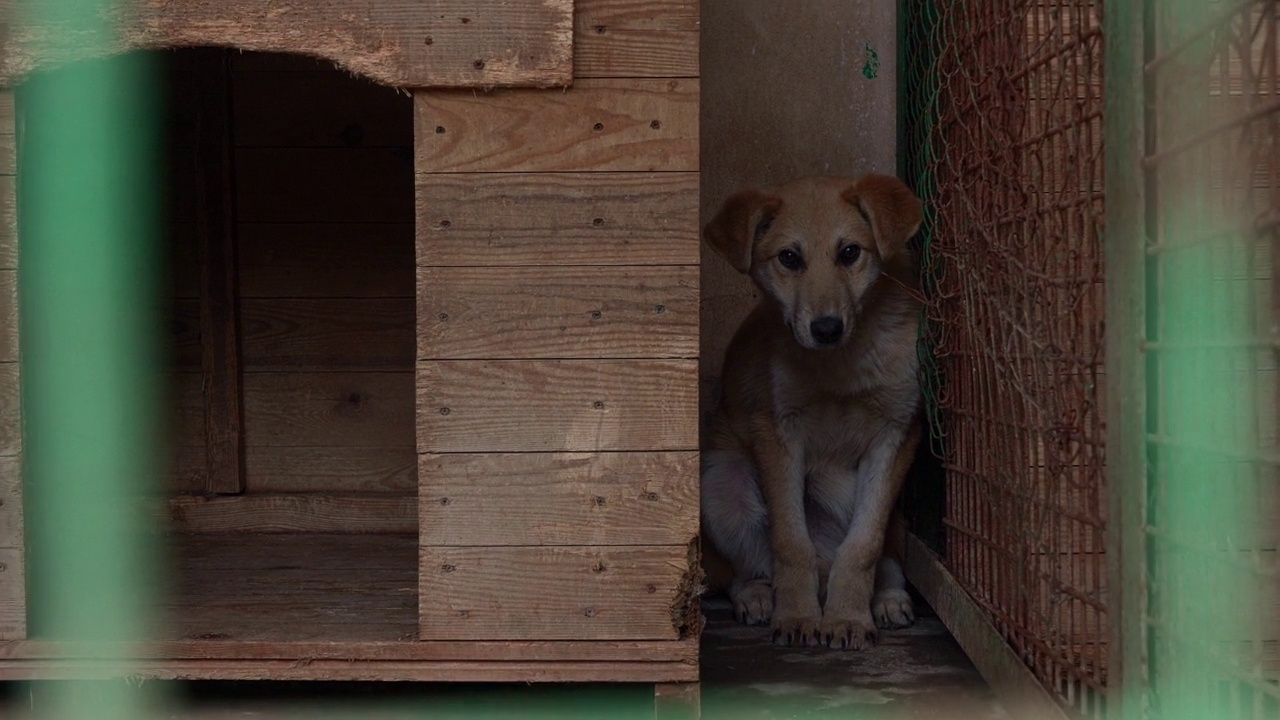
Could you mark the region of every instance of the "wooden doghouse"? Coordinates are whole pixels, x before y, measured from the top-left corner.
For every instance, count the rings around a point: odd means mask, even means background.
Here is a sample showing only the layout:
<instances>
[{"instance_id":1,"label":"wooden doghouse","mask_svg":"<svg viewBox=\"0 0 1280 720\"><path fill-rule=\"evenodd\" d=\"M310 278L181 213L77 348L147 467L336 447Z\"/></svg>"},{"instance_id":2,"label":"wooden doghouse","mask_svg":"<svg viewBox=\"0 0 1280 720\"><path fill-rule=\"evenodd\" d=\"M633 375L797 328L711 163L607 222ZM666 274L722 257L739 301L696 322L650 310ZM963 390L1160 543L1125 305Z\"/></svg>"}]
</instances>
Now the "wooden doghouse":
<instances>
[{"instance_id":1,"label":"wooden doghouse","mask_svg":"<svg viewBox=\"0 0 1280 720\"><path fill-rule=\"evenodd\" d=\"M175 421L173 491L156 521L175 532L172 586L157 591L170 634L141 646L144 675L179 678L693 682L698 678L698 192L698 3L694 0L466 1L268 4L138 0L119 9L120 52L202 46L182 60L195 117L175 156L192 191L173 190ZM0 93L0 303L0 420L0 678L40 678L95 671L75 643L49 643L29 621L24 561L16 292L15 131L13 94ZM45 39L60 30L12 23L0 62L0 85L15 89L28 73L87 59L53 54ZM393 93L347 77L331 65L404 92L405 124L396 125ZM372 121L332 124L357 105L371 107ZM344 180L366 186L357 202L331 186ZM287 121L265 110L273 101L293 109Z\"/></svg>"}]
</instances>

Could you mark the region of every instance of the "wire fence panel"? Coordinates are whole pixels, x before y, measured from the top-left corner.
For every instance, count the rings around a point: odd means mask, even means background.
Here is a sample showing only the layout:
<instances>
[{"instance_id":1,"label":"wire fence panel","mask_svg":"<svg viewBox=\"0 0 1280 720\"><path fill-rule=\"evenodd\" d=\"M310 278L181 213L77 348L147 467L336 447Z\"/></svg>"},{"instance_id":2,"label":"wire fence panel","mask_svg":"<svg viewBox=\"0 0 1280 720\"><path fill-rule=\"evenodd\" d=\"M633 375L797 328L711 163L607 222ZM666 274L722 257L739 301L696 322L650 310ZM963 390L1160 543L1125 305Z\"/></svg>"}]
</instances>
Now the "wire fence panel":
<instances>
[{"instance_id":1,"label":"wire fence panel","mask_svg":"<svg viewBox=\"0 0 1280 720\"><path fill-rule=\"evenodd\" d=\"M1275 558L1280 540L1280 446L1277 442L1277 277L1274 266L1280 235L1280 47L1277 42L1280 14L1276 0L1169 1L1151 4L1146 82L1152 98L1146 158L1149 203L1148 281L1153 298L1148 337L1150 409L1148 424L1151 463L1147 533L1151 559L1148 623L1152 715L1157 717L1280 718L1280 624L1280 565Z\"/></svg>"},{"instance_id":2,"label":"wire fence panel","mask_svg":"<svg viewBox=\"0 0 1280 720\"><path fill-rule=\"evenodd\" d=\"M905 17L908 174L931 208L924 239L927 275L932 279L928 343L936 358L932 403L947 475L945 561L961 585L990 615L1001 634L1046 686L1086 715L1101 713L1107 662L1103 384L1102 141L1102 62L1101 3L1088 0L976 2L909 2Z\"/></svg>"}]
</instances>

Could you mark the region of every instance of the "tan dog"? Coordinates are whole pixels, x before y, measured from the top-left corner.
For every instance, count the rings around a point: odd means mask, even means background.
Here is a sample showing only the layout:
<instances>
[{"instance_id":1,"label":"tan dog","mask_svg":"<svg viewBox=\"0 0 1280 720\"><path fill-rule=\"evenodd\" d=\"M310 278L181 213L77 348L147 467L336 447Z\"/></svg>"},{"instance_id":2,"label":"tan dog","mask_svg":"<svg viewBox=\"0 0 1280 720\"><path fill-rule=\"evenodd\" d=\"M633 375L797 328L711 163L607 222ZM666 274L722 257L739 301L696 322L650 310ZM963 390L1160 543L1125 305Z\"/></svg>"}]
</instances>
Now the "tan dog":
<instances>
[{"instance_id":1,"label":"tan dog","mask_svg":"<svg viewBox=\"0 0 1280 720\"><path fill-rule=\"evenodd\" d=\"M875 642L877 627L906 627L915 619L899 561L884 552L897 498L920 437L917 332L920 313L914 264L905 246L922 221L921 202L896 178L872 174L858 179L808 178L769 191L746 191L731 197L703 233L710 246L760 287L766 298L742 324L726 352L722 399L704 445L701 487L704 535L733 568L728 588L738 620L751 625L771 622L776 642L858 649Z\"/></svg>"}]
</instances>

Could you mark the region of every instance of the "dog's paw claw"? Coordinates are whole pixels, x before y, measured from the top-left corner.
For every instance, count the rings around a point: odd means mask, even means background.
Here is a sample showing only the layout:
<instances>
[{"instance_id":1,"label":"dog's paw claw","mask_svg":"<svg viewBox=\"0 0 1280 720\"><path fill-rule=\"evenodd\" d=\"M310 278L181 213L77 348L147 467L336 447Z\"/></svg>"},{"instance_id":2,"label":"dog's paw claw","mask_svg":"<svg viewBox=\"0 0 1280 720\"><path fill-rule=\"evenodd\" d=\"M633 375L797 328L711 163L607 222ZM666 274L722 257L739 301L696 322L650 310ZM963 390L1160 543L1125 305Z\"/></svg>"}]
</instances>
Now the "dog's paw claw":
<instances>
[{"instance_id":1,"label":"dog's paw claw","mask_svg":"<svg viewBox=\"0 0 1280 720\"><path fill-rule=\"evenodd\" d=\"M815 646L819 644L821 637L818 627L819 621L815 618L798 618L780 619L774 618L772 639L775 644L786 646Z\"/></svg>"},{"instance_id":2,"label":"dog's paw claw","mask_svg":"<svg viewBox=\"0 0 1280 720\"><path fill-rule=\"evenodd\" d=\"M843 650L860 650L874 646L878 639L878 633L870 618L841 620L841 619L823 619L823 637L827 646L832 649Z\"/></svg>"},{"instance_id":3,"label":"dog's paw claw","mask_svg":"<svg viewBox=\"0 0 1280 720\"><path fill-rule=\"evenodd\" d=\"M871 609L877 627L884 629L896 629L910 626L914 621L913 605L910 596L905 590L899 589L881 590L873 599Z\"/></svg>"},{"instance_id":4,"label":"dog's paw claw","mask_svg":"<svg viewBox=\"0 0 1280 720\"><path fill-rule=\"evenodd\" d=\"M735 617L740 623L747 625L763 625L770 622L773 612L773 589L770 584L763 582L754 582L749 584L733 598L733 605Z\"/></svg>"}]
</instances>

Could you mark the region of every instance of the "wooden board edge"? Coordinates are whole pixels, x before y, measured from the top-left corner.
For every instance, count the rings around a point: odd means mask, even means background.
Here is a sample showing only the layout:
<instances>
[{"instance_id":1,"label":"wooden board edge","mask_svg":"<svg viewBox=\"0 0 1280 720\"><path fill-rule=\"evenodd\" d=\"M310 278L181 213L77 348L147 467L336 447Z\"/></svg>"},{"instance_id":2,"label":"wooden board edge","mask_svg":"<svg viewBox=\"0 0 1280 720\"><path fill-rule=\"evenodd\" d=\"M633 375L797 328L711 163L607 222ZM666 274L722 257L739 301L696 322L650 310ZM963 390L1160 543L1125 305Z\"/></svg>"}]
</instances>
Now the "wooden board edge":
<instances>
[{"instance_id":1,"label":"wooden board edge","mask_svg":"<svg viewBox=\"0 0 1280 720\"><path fill-rule=\"evenodd\" d=\"M213 660L143 661L122 665L90 661L38 660L0 660L0 681L87 680L128 678L135 680L266 680L289 681L502 683L681 683L698 682L698 665L681 662L500 662L313 660Z\"/></svg>"},{"instance_id":2,"label":"wooden board edge","mask_svg":"<svg viewBox=\"0 0 1280 720\"><path fill-rule=\"evenodd\" d=\"M1072 717L1050 694L1002 638L988 617L960 586L938 557L914 534L907 532L904 569L906 576L933 609L995 693L997 698L1013 717L1038 718L1042 720L1068 720Z\"/></svg>"}]
</instances>

